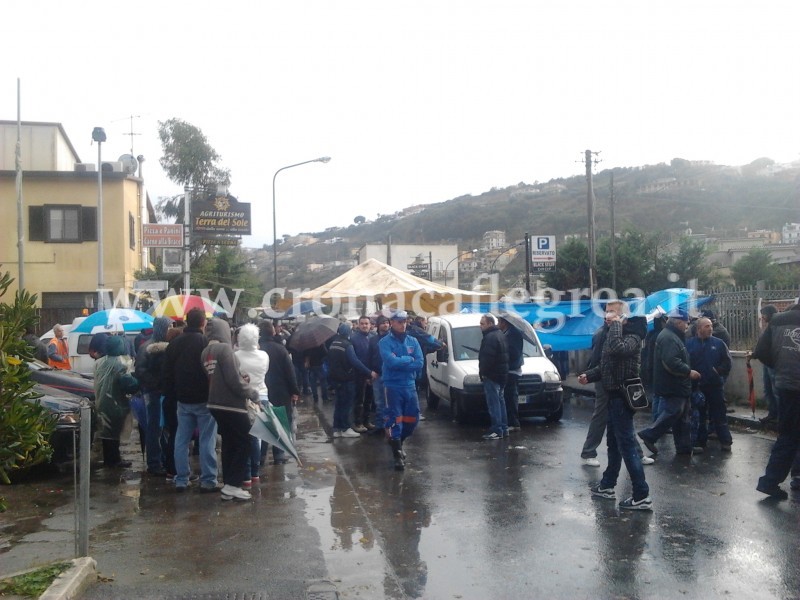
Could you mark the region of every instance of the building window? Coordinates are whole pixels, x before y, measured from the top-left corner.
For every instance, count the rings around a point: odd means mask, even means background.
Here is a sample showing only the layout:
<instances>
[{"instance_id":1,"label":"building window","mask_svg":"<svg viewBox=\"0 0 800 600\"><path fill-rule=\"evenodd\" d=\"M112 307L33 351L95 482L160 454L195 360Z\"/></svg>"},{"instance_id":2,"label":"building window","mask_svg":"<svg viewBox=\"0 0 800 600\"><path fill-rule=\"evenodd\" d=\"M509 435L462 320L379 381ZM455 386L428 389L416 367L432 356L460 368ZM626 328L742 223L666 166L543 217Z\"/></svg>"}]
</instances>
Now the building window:
<instances>
[{"instance_id":1,"label":"building window","mask_svg":"<svg viewBox=\"0 0 800 600\"><path fill-rule=\"evenodd\" d=\"M135 250L136 246L136 225L134 216L129 212L129 242L130 248Z\"/></svg>"},{"instance_id":2,"label":"building window","mask_svg":"<svg viewBox=\"0 0 800 600\"><path fill-rule=\"evenodd\" d=\"M80 207L54 207L46 208L46 215L48 231L48 241L53 242L80 242Z\"/></svg>"},{"instance_id":3,"label":"building window","mask_svg":"<svg viewBox=\"0 0 800 600\"><path fill-rule=\"evenodd\" d=\"M97 241L96 208L77 205L44 205L44 206L29 206L29 241L41 241L53 243L79 243L85 241Z\"/></svg>"}]
</instances>

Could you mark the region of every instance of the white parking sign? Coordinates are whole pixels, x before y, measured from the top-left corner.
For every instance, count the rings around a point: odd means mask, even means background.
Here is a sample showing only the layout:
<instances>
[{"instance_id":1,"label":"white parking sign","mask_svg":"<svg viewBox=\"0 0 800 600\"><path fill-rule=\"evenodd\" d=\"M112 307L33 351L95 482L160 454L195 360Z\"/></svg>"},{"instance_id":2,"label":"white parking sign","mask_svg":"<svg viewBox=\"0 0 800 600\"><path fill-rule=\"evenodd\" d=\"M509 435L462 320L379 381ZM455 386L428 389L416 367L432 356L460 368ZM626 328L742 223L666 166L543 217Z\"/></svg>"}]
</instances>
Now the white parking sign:
<instances>
[{"instance_id":1,"label":"white parking sign","mask_svg":"<svg viewBox=\"0 0 800 600\"><path fill-rule=\"evenodd\" d=\"M555 236L531 236L531 267L534 272L554 271L556 262L556 247Z\"/></svg>"}]
</instances>

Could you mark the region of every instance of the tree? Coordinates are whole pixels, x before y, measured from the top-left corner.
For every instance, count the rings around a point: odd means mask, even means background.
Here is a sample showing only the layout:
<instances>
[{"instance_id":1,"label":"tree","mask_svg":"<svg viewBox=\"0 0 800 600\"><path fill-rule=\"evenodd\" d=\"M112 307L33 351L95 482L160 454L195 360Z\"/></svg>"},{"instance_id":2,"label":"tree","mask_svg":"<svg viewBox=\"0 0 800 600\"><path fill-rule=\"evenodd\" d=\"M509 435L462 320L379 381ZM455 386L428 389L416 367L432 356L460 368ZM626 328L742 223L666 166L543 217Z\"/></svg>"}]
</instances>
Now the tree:
<instances>
[{"instance_id":1,"label":"tree","mask_svg":"<svg viewBox=\"0 0 800 600\"><path fill-rule=\"evenodd\" d=\"M774 262L769 251L763 248L753 248L744 256L731 267L731 274L737 286L755 286L757 281L762 280L770 282L773 277L774 269Z\"/></svg>"},{"instance_id":2,"label":"tree","mask_svg":"<svg viewBox=\"0 0 800 600\"><path fill-rule=\"evenodd\" d=\"M217 247L198 259L197 263L193 267L192 277L195 287L211 289L210 296L213 301L222 289L232 303L235 296L235 289L245 290L239 298L239 304L246 306L259 306L263 297L263 287L256 272L249 267L248 260L239 246L233 247Z\"/></svg>"},{"instance_id":3,"label":"tree","mask_svg":"<svg viewBox=\"0 0 800 600\"><path fill-rule=\"evenodd\" d=\"M358 225L365 223L366 220L364 216L359 215L354 218L354 222L357 226Z\"/></svg>"},{"instance_id":4,"label":"tree","mask_svg":"<svg viewBox=\"0 0 800 600\"><path fill-rule=\"evenodd\" d=\"M230 171L219 166L221 157L209 143L206 137L199 128L180 119L173 118L159 123L158 132L162 147L163 155L159 161L171 181L184 186L191 186L202 193L214 193L218 184L226 185L230 184ZM183 194L170 198L159 198L158 209L169 217L177 218L177 222L182 222L183 210Z\"/></svg>"},{"instance_id":5,"label":"tree","mask_svg":"<svg viewBox=\"0 0 800 600\"><path fill-rule=\"evenodd\" d=\"M576 288L588 287L589 275L588 245L581 240L571 239L559 248L555 270L545 274L545 281L547 286L561 291L565 291Z\"/></svg>"},{"instance_id":6,"label":"tree","mask_svg":"<svg viewBox=\"0 0 800 600\"><path fill-rule=\"evenodd\" d=\"M32 401L39 397L33 387L26 361L32 359L31 347L21 339L27 327L33 327L37 321L35 309L36 297L23 289L17 291L12 305L0 301L0 482L10 483L9 475L11 471L41 463L49 459L52 451L47 440L56 426L48 409ZM0 297L4 297L13 280L6 271L0 278ZM0 496L0 512L6 509L5 500Z\"/></svg>"},{"instance_id":7,"label":"tree","mask_svg":"<svg viewBox=\"0 0 800 600\"><path fill-rule=\"evenodd\" d=\"M705 260L708 253L704 243L687 237L681 238L678 253L668 257L664 260L667 273L679 276L677 280L669 279L670 283L674 286L689 287L689 281L696 280L698 289L709 289L716 286L718 279L713 265L706 265Z\"/></svg>"}]
</instances>

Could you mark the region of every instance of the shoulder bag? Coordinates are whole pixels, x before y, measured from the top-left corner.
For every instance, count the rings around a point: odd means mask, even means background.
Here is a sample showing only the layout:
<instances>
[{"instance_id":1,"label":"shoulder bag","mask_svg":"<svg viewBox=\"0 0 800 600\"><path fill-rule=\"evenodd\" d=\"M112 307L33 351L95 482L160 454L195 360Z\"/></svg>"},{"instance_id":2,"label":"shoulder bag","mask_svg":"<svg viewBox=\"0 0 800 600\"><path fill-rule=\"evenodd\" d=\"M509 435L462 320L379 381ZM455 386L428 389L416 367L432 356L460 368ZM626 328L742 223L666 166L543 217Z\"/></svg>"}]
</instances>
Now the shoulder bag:
<instances>
[{"instance_id":1,"label":"shoulder bag","mask_svg":"<svg viewBox=\"0 0 800 600\"><path fill-rule=\"evenodd\" d=\"M631 378L624 381L622 387L622 394L629 408L635 411L644 409L650 407L650 402L648 398L643 384L640 378Z\"/></svg>"}]
</instances>

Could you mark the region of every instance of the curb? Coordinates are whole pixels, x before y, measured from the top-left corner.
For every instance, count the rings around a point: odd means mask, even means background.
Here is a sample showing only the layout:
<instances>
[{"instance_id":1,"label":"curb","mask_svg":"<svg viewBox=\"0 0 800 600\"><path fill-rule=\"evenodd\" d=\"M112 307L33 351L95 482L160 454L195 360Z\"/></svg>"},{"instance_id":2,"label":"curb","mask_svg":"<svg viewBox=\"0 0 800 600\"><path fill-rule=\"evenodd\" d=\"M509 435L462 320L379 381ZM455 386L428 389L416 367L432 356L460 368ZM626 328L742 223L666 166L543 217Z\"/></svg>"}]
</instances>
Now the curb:
<instances>
[{"instance_id":1,"label":"curb","mask_svg":"<svg viewBox=\"0 0 800 600\"><path fill-rule=\"evenodd\" d=\"M88 586L96 580L97 576L96 565L96 561L90 557L82 557L72 560L73 566L60 575L39 598L39 600L71 600L79 597Z\"/></svg>"}]
</instances>

